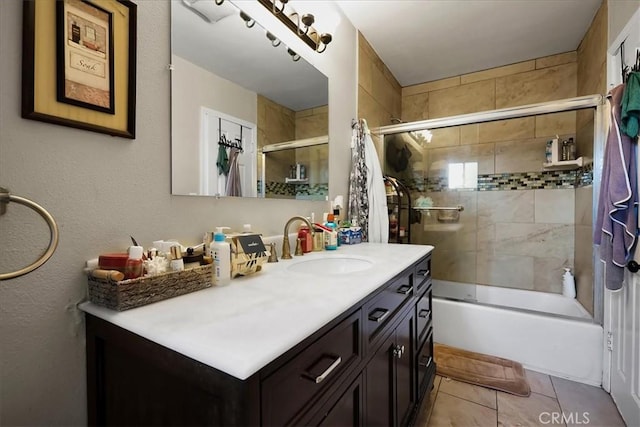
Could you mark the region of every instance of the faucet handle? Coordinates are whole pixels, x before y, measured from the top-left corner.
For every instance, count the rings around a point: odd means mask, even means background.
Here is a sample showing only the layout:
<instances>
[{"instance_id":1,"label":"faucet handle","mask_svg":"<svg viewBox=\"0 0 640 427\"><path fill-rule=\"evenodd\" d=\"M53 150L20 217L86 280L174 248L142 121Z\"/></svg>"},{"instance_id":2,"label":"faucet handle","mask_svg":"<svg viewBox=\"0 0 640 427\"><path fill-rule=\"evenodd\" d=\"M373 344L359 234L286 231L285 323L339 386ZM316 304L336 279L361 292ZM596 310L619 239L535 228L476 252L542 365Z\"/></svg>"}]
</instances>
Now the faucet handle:
<instances>
[{"instance_id":1,"label":"faucet handle","mask_svg":"<svg viewBox=\"0 0 640 427\"><path fill-rule=\"evenodd\" d=\"M277 254L276 249L276 245L275 243L271 243L270 246L270 254L268 259L268 263L273 263L278 262Z\"/></svg>"},{"instance_id":2,"label":"faucet handle","mask_svg":"<svg viewBox=\"0 0 640 427\"><path fill-rule=\"evenodd\" d=\"M296 242L296 246L295 250L294 255L299 256L305 255L304 254L302 248L302 240L299 238L297 238Z\"/></svg>"}]
</instances>

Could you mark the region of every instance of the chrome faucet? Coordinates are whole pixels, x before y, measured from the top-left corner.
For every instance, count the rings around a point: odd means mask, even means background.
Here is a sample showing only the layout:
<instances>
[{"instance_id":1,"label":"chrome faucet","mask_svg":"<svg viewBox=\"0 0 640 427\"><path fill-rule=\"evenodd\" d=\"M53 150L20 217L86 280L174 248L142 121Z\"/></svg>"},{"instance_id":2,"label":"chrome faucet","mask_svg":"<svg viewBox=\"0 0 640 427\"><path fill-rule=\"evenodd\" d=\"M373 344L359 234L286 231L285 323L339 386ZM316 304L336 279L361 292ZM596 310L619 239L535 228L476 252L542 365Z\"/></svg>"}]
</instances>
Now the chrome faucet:
<instances>
[{"instance_id":1,"label":"chrome faucet","mask_svg":"<svg viewBox=\"0 0 640 427\"><path fill-rule=\"evenodd\" d=\"M306 223L309 228L310 234L308 235L312 238L314 234L314 228L311 222L307 218L300 216L294 216L287 221L285 225L284 230L283 242L281 259L292 259L288 234L289 234L288 229L291 224L296 221L302 221Z\"/></svg>"}]
</instances>

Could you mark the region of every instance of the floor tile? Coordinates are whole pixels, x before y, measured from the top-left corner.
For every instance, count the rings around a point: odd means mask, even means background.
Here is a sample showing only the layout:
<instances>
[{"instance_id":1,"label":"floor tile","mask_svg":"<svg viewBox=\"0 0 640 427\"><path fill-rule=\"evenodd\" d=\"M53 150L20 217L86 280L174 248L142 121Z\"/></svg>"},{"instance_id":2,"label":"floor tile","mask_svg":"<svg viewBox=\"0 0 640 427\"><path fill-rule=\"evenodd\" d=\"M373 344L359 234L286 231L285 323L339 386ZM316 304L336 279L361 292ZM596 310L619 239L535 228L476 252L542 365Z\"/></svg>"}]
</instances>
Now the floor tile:
<instances>
[{"instance_id":1,"label":"floor tile","mask_svg":"<svg viewBox=\"0 0 640 427\"><path fill-rule=\"evenodd\" d=\"M584 426L585 424L591 427L612 427L625 425L610 395L601 388L571 381L555 377L551 377L552 382L556 392L560 406L565 417L574 418L568 420L567 426Z\"/></svg>"},{"instance_id":2,"label":"floor tile","mask_svg":"<svg viewBox=\"0 0 640 427\"><path fill-rule=\"evenodd\" d=\"M440 384L440 392L446 393L466 400L486 406L492 409L496 409L496 391L491 389L463 382L447 378L443 378Z\"/></svg>"},{"instance_id":3,"label":"floor tile","mask_svg":"<svg viewBox=\"0 0 640 427\"><path fill-rule=\"evenodd\" d=\"M427 427L429 419L431 415L433 408L437 395L439 387L442 377L435 375L434 381L433 388L430 393L429 396L425 396L415 422L414 427Z\"/></svg>"},{"instance_id":4,"label":"floor tile","mask_svg":"<svg viewBox=\"0 0 640 427\"><path fill-rule=\"evenodd\" d=\"M502 392L497 392L498 420L498 426L512 427L515 426L545 426L549 425L560 426L564 426L564 423L551 423L553 414L558 414L557 419L559 419L560 407L556 399L541 394L533 393L528 397L522 397Z\"/></svg>"},{"instance_id":5,"label":"floor tile","mask_svg":"<svg viewBox=\"0 0 640 427\"><path fill-rule=\"evenodd\" d=\"M428 424L429 427L438 427L442 426L451 427L468 427L472 426L481 427L496 427L497 415L496 411L487 407L477 404L443 393L439 392Z\"/></svg>"},{"instance_id":6,"label":"floor tile","mask_svg":"<svg viewBox=\"0 0 640 427\"><path fill-rule=\"evenodd\" d=\"M525 370L528 381L532 392L545 395L556 399L556 394L553 388L553 386L549 375L529 370Z\"/></svg>"}]
</instances>

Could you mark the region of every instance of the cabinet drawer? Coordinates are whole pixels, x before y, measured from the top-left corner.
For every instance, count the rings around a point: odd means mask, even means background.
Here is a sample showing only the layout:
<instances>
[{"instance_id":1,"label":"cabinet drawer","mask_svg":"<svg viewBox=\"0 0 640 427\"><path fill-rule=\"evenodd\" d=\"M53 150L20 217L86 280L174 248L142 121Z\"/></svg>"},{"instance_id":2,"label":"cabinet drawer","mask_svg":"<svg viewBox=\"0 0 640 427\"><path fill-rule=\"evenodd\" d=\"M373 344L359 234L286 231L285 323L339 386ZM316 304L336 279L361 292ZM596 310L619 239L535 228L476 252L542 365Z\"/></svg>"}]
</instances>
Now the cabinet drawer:
<instances>
[{"instance_id":1,"label":"cabinet drawer","mask_svg":"<svg viewBox=\"0 0 640 427\"><path fill-rule=\"evenodd\" d=\"M301 415L304 408L321 392L328 389L338 379L362 359L361 328L361 310L343 321L309 346L262 382L261 391L264 413L263 425L290 425Z\"/></svg>"},{"instance_id":2,"label":"cabinet drawer","mask_svg":"<svg viewBox=\"0 0 640 427\"><path fill-rule=\"evenodd\" d=\"M432 291L430 287L419 300L416 306L417 331L416 338L416 345L419 347L423 343L428 331L428 327L431 323L432 317Z\"/></svg>"},{"instance_id":3,"label":"cabinet drawer","mask_svg":"<svg viewBox=\"0 0 640 427\"><path fill-rule=\"evenodd\" d=\"M391 281L391 283L371 301L365 305L364 312L365 335L368 343L372 342L384 331L386 327L396 314L413 296L412 273L405 273Z\"/></svg>"},{"instance_id":4,"label":"cabinet drawer","mask_svg":"<svg viewBox=\"0 0 640 427\"><path fill-rule=\"evenodd\" d=\"M416 286L416 294L419 295L426 287L430 282L431 276L431 255L427 256L416 263L415 268L415 272L414 279Z\"/></svg>"},{"instance_id":5,"label":"cabinet drawer","mask_svg":"<svg viewBox=\"0 0 640 427\"><path fill-rule=\"evenodd\" d=\"M435 373L435 361L433 357L433 328L431 327L428 332L426 340L416 355L416 361L418 376L418 383L419 397L422 396L429 384L433 382L433 377Z\"/></svg>"}]
</instances>

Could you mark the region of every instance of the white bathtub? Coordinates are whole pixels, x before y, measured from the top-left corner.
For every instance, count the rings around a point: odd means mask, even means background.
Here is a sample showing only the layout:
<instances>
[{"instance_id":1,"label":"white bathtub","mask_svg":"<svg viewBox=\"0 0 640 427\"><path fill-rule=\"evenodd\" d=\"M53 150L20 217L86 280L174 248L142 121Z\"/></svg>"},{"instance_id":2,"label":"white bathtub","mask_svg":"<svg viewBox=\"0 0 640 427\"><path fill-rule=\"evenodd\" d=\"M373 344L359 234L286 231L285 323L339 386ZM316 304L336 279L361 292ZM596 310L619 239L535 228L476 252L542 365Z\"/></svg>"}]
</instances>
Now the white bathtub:
<instances>
[{"instance_id":1,"label":"white bathtub","mask_svg":"<svg viewBox=\"0 0 640 427\"><path fill-rule=\"evenodd\" d=\"M467 350L510 359L522 363L525 368L592 385L599 386L602 380L603 327L592 323L588 314L575 300L552 294L476 285L474 290L445 282L434 280L433 316L434 326L434 341ZM477 302L458 301L438 297L443 289L463 292L458 298L470 300L472 292ZM536 313L538 309L552 310L554 314ZM447 297L452 297L451 292L446 292ZM500 306L517 307L506 308Z\"/></svg>"}]
</instances>

